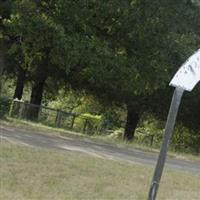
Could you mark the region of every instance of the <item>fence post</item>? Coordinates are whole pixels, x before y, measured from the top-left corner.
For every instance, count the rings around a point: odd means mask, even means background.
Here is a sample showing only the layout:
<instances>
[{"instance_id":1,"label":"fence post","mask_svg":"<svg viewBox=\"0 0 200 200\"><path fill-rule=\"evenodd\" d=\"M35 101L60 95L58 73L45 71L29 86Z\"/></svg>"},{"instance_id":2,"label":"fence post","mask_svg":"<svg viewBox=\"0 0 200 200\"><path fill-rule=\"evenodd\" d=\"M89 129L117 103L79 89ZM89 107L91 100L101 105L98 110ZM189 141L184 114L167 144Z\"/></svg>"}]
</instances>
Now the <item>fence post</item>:
<instances>
[{"instance_id":1,"label":"fence post","mask_svg":"<svg viewBox=\"0 0 200 200\"><path fill-rule=\"evenodd\" d=\"M72 119L70 129L73 129L74 124L76 116L74 115L73 114Z\"/></svg>"},{"instance_id":2,"label":"fence post","mask_svg":"<svg viewBox=\"0 0 200 200\"><path fill-rule=\"evenodd\" d=\"M14 105L14 101L13 99L10 105L9 113L9 117L12 117L13 109Z\"/></svg>"},{"instance_id":3,"label":"fence post","mask_svg":"<svg viewBox=\"0 0 200 200\"><path fill-rule=\"evenodd\" d=\"M19 104L19 118L22 119L23 117L24 107L24 103L22 102L18 102Z\"/></svg>"},{"instance_id":4,"label":"fence post","mask_svg":"<svg viewBox=\"0 0 200 200\"><path fill-rule=\"evenodd\" d=\"M88 125L88 120L86 118L85 121L83 129L83 133L85 133L87 125Z\"/></svg>"},{"instance_id":5,"label":"fence post","mask_svg":"<svg viewBox=\"0 0 200 200\"><path fill-rule=\"evenodd\" d=\"M24 104L24 112L23 117L26 121L28 119L27 115L29 114L27 114L28 110L28 102L25 101Z\"/></svg>"},{"instance_id":6,"label":"fence post","mask_svg":"<svg viewBox=\"0 0 200 200\"><path fill-rule=\"evenodd\" d=\"M57 110L57 113L55 123L56 127L60 127L61 123L61 111L59 110Z\"/></svg>"},{"instance_id":7,"label":"fence post","mask_svg":"<svg viewBox=\"0 0 200 200\"><path fill-rule=\"evenodd\" d=\"M150 146L154 145L153 144L154 139L154 135L151 135Z\"/></svg>"},{"instance_id":8,"label":"fence post","mask_svg":"<svg viewBox=\"0 0 200 200\"><path fill-rule=\"evenodd\" d=\"M39 124L42 118L41 117L42 109L41 104L38 108L38 112L37 119L36 119Z\"/></svg>"}]
</instances>

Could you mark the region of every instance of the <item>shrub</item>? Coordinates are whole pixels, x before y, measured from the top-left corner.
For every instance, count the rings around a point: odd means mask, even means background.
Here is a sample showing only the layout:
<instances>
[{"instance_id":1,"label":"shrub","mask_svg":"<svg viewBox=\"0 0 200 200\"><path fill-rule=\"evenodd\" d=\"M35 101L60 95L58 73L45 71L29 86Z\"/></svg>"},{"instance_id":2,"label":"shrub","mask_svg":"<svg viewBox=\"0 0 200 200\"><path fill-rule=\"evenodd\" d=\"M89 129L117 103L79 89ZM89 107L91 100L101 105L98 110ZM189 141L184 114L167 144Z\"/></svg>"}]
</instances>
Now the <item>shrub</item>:
<instances>
[{"instance_id":1,"label":"shrub","mask_svg":"<svg viewBox=\"0 0 200 200\"><path fill-rule=\"evenodd\" d=\"M157 120L153 117L152 116L143 121L143 122L140 127L137 128L136 131L135 139L140 143L144 143L148 145L159 146L162 140L163 135L164 131L164 124L161 122Z\"/></svg>"},{"instance_id":2,"label":"shrub","mask_svg":"<svg viewBox=\"0 0 200 200\"><path fill-rule=\"evenodd\" d=\"M4 116L9 113L10 106L12 101L10 101L12 100L7 98L1 97L0 100L0 118L6 117Z\"/></svg>"},{"instance_id":3,"label":"shrub","mask_svg":"<svg viewBox=\"0 0 200 200\"><path fill-rule=\"evenodd\" d=\"M176 151L182 151L187 153L188 152L199 153L200 151L200 132L196 131L189 130L189 129L185 127L181 124L178 124L173 134L172 139L172 149L174 149Z\"/></svg>"},{"instance_id":4,"label":"shrub","mask_svg":"<svg viewBox=\"0 0 200 200\"><path fill-rule=\"evenodd\" d=\"M76 117L75 121L74 126L75 129L80 131L80 130L84 132L84 133L91 134L98 133L100 131L102 119L101 115L93 115L89 113L83 113L85 114L81 114L77 117Z\"/></svg>"}]
</instances>

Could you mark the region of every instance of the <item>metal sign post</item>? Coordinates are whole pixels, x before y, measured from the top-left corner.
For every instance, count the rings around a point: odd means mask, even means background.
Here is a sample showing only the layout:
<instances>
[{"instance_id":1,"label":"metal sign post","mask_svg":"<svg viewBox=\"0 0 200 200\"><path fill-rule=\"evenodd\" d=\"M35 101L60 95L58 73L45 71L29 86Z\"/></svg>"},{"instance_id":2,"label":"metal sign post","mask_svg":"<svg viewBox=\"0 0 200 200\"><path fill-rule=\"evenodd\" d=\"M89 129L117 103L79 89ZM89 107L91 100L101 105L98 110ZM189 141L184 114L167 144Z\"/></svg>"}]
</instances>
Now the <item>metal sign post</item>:
<instances>
[{"instance_id":1,"label":"metal sign post","mask_svg":"<svg viewBox=\"0 0 200 200\"><path fill-rule=\"evenodd\" d=\"M174 92L170 108L168 116L166 125L165 130L162 146L159 156L157 164L155 170L152 182L149 193L148 200L153 200L156 198L157 190L158 190L159 184L163 170L168 148L170 143L171 136L173 131L179 107L184 90L181 88L179 88L177 87Z\"/></svg>"},{"instance_id":2,"label":"metal sign post","mask_svg":"<svg viewBox=\"0 0 200 200\"><path fill-rule=\"evenodd\" d=\"M200 49L194 53L181 67L177 72L169 84L175 87L177 87L176 88L174 92L169 112L166 124L165 129L162 146L160 152L154 173L154 175L151 184L148 196L148 200L155 200L156 198L157 193L164 166L166 160L167 152L174 127L178 111L182 96L185 90L190 91L191 91L200 80Z\"/></svg>"}]
</instances>

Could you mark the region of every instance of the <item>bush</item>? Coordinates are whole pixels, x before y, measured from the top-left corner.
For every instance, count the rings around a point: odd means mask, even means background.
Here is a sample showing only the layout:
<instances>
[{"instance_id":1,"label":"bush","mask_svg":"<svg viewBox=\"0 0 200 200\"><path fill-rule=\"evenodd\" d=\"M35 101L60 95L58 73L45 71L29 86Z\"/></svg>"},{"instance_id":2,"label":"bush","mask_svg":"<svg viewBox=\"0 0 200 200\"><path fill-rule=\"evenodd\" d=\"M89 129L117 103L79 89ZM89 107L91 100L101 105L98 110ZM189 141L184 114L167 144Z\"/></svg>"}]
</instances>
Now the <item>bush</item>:
<instances>
[{"instance_id":1,"label":"bush","mask_svg":"<svg viewBox=\"0 0 200 200\"><path fill-rule=\"evenodd\" d=\"M83 114L82 114L77 117L76 117L74 125L74 128L79 131L83 131L84 133L91 134L97 133L99 132L101 127L102 117L99 115L93 115L89 113L85 113Z\"/></svg>"},{"instance_id":2,"label":"bush","mask_svg":"<svg viewBox=\"0 0 200 200\"><path fill-rule=\"evenodd\" d=\"M0 100L0 118L6 117L4 116L9 113L9 111L12 100L7 98L1 97Z\"/></svg>"},{"instance_id":3,"label":"bush","mask_svg":"<svg viewBox=\"0 0 200 200\"><path fill-rule=\"evenodd\" d=\"M160 142L161 143L164 131L164 124L161 122L157 120L153 117L152 116L150 117L144 121L143 122L140 127L137 128L136 131L135 139L140 143L145 143L145 144L157 147L160 146Z\"/></svg>"},{"instance_id":4,"label":"bush","mask_svg":"<svg viewBox=\"0 0 200 200\"><path fill-rule=\"evenodd\" d=\"M122 140L123 139L124 129L123 128L117 129L115 130L106 137L116 140L117 139L118 140Z\"/></svg>"},{"instance_id":5,"label":"bush","mask_svg":"<svg viewBox=\"0 0 200 200\"><path fill-rule=\"evenodd\" d=\"M200 132L192 131L180 124L176 127L176 128L173 134L172 139L172 149L174 149L176 151L182 151L188 153L188 152L199 153L200 151Z\"/></svg>"},{"instance_id":6,"label":"bush","mask_svg":"<svg viewBox=\"0 0 200 200\"><path fill-rule=\"evenodd\" d=\"M197 153L197 155L200 151L200 132L198 131L194 131L185 127L181 123L177 123L174 131L173 132L170 147L171 150L192 153ZM137 142L146 144L147 145L151 145L155 147L160 147L163 137L165 124L161 121L158 120L153 117L149 117L144 120L142 124L137 128L135 138Z\"/></svg>"}]
</instances>

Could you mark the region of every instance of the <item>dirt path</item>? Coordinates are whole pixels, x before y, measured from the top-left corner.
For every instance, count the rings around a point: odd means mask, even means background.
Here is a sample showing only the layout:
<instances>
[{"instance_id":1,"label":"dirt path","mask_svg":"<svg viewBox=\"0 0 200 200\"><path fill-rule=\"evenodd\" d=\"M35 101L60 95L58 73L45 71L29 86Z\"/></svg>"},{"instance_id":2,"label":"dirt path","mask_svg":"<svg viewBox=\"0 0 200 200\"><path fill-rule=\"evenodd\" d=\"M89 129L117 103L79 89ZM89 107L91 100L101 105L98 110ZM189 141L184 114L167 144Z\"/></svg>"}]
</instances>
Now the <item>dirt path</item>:
<instances>
[{"instance_id":1,"label":"dirt path","mask_svg":"<svg viewBox=\"0 0 200 200\"><path fill-rule=\"evenodd\" d=\"M11 142L19 143L40 148L47 148L52 149L72 151L76 151L89 154L95 156L109 159L116 160L124 161L134 163L139 163L145 165L153 166L154 168L157 158L157 154L153 153L149 153L138 150L122 148L113 145L109 145L100 143L96 143L88 140L80 139L74 139L74 138L45 135L45 133L40 133L32 131L22 130L18 128L14 128L5 126L0 126L0 132L1 140L3 139L7 140ZM200 162L192 162L181 160L169 158L166 164L166 168L176 170L180 170L194 173L200 175Z\"/></svg>"}]
</instances>

